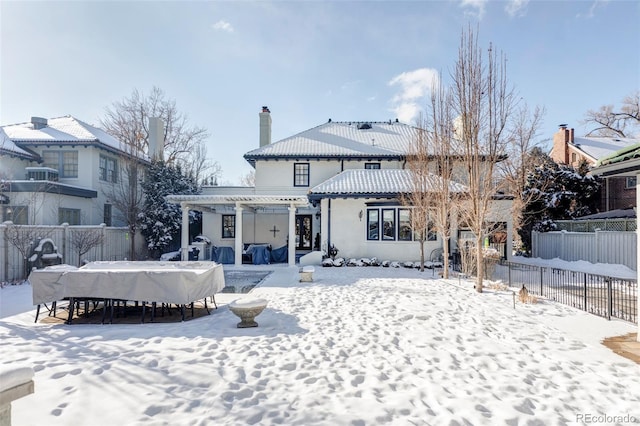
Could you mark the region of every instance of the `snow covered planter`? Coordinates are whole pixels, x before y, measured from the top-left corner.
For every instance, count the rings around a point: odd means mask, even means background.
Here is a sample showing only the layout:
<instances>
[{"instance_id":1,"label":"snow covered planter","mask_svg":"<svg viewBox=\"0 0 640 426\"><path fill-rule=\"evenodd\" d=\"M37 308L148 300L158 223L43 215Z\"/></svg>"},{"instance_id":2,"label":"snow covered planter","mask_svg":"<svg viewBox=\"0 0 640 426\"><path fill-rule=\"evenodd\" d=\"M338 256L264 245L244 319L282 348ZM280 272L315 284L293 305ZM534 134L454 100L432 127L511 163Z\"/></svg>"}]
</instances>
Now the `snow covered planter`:
<instances>
[{"instance_id":1,"label":"snow covered planter","mask_svg":"<svg viewBox=\"0 0 640 426\"><path fill-rule=\"evenodd\" d=\"M34 372L32 368L28 367L16 367L7 365L0 368L0 426L11 426L11 402L28 395L34 392L34 384L33 380Z\"/></svg>"}]
</instances>

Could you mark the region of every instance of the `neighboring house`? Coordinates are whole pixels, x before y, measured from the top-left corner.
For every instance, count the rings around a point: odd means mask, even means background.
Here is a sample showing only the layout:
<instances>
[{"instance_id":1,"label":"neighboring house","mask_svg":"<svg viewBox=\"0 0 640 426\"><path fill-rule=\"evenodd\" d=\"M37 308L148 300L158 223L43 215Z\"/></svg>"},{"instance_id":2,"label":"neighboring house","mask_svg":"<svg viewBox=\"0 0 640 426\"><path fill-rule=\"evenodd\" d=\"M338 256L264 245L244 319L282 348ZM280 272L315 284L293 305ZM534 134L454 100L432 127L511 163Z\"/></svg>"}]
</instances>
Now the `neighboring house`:
<instances>
[{"instance_id":1,"label":"neighboring house","mask_svg":"<svg viewBox=\"0 0 640 426\"><path fill-rule=\"evenodd\" d=\"M11 220L16 224L55 225L66 223L73 225L92 225L104 223L108 226L123 226L122 215L114 207L111 199L118 186L127 185L125 174L121 173L122 159L127 153L120 142L102 130L71 116L49 118L32 117L31 122L0 126L0 222ZM144 164L148 164L147 158L138 158Z\"/></svg>"},{"instance_id":2,"label":"neighboring house","mask_svg":"<svg viewBox=\"0 0 640 426\"><path fill-rule=\"evenodd\" d=\"M401 205L399 196L410 188L410 176L406 166L406 155L419 129L396 121L378 122L328 122L271 144L271 116L268 107L260 112L260 146L243 156L255 169L255 187L204 187L201 195L187 196L171 195L168 200L182 205L184 219L189 209L203 210L203 233L218 247L232 247L236 264L241 263L243 250L248 243L268 244L273 248L287 248L287 262L294 265L298 256L314 251L325 251L334 244L342 257L376 257L382 260L415 261L420 259L419 243L410 230L409 207ZM502 242L506 241L503 253L510 254L512 229L510 212L511 200L502 198L494 201L494 221L500 224ZM425 244L426 258L442 249L441 237L433 234ZM465 229L454 224L453 249L458 238L468 235ZM183 233L183 257L189 243Z\"/></svg>"},{"instance_id":3,"label":"neighboring house","mask_svg":"<svg viewBox=\"0 0 640 426\"><path fill-rule=\"evenodd\" d=\"M565 164L577 168L583 160L592 167L600 160L618 151L640 143L640 139L613 137L574 137L574 128L568 129L566 124L561 124L558 132L553 135L553 146L550 153L551 158L558 164ZM610 176L604 178L601 206L602 211L625 209L636 206L636 180L635 176Z\"/></svg>"},{"instance_id":4,"label":"neighboring house","mask_svg":"<svg viewBox=\"0 0 640 426\"><path fill-rule=\"evenodd\" d=\"M639 142L624 149L618 151L600 160L596 166L592 171L593 174L606 178L633 178L636 183L640 174L640 140ZM636 238L636 255L640 254L640 238ZM638 316L638 328L637 339L640 343L640 316ZM636 192L636 200L635 205L637 206L640 199L640 193ZM638 298L636 306L640 306L640 292L637 292ZM636 279L640 281L640 276Z\"/></svg>"}]
</instances>

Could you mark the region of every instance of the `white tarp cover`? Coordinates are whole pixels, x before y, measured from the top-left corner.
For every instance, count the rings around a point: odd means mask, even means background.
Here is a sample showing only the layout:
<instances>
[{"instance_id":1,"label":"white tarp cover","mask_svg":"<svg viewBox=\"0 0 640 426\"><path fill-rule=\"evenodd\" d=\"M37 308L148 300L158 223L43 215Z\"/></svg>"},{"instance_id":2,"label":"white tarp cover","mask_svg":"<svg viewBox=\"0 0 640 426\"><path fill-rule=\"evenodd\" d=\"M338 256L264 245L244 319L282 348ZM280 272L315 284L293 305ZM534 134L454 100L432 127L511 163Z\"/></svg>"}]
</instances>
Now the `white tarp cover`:
<instances>
[{"instance_id":1,"label":"white tarp cover","mask_svg":"<svg viewBox=\"0 0 640 426\"><path fill-rule=\"evenodd\" d=\"M68 297L78 297L118 299L138 301L185 304L213 295L224 288L225 282L222 265L212 262L92 262L80 268L59 268L35 270L29 276L33 291L33 305L56 301Z\"/></svg>"}]
</instances>

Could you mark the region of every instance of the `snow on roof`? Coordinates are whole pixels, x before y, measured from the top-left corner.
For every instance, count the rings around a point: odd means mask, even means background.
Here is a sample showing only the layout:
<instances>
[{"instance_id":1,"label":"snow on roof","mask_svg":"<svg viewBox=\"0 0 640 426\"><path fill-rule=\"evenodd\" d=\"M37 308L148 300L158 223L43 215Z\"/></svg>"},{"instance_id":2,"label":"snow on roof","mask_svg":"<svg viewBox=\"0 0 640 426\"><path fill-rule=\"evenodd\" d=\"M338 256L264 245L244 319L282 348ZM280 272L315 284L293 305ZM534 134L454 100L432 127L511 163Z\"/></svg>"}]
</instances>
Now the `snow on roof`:
<instances>
[{"instance_id":1,"label":"snow on roof","mask_svg":"<svg viewBox=\"0 0 640 426\"><path fill-rule=\"evenodd\" d=\"M406 153L412 140L414 139L417 128L398 122L333 122L329 122L271 144L259 148L246 153L244 158L251 159L269 157L298 157L303 156L342 157L358 157L362 156L381 157L400 156Z\"/></svg>"},{"instance_id":2,"label":"snow on roof","mask_svg":"<svg viewBox=\"0 0 640 426\"><path fill-rule=\"evenodd\" d=\"M613 137L576 137L574 140L573 145L597 161L610 155L620 150L636 144L640 143L640 139Z\"/></svg>"},{"instance_id":3,"label":"snow on roof","mask_svg":"<svg viewBox=\"0 0 640 426\"><path fill-rule=\"evenodd\" d=\"M344 171L316 186L310 190L310 194L392 194L412 192L412 171L404 169L353 169ZM465 190L465 187L455 182L450 182L450 188L452 192L461 192ZM437 182L442 179L438 176L430 174L430 178L433 179L434 189L437 188Z\"/></svg>"},{"instance_id":4,"label":"snow on roof","mask_svg":"<svg viewBox=\"0 0 640 426\"><path fill-rule=\"evenodd\" d=\"M9 137L6 133L3 128L0 128L0 151L3 151L25 157L32 158L33 154L21 148L14 143Z\"/></svg>"},{"instance_id":5,"label":"snow on roof","mask_svg":"<svg viewBox=\"0 0 640 426\"><path fill-rule=\"evenodd\" d=\"M34 143L49 142L84 142L100 144L122 152L121 144L118 140L104 131L96 127L86 123L72 116L66 116L47 119L46 126L39 128L35 128L32 122L21 123L17 124L3 126L2 129L9 139L14 142L30 142Z\"/></svg>"}]
</instances>

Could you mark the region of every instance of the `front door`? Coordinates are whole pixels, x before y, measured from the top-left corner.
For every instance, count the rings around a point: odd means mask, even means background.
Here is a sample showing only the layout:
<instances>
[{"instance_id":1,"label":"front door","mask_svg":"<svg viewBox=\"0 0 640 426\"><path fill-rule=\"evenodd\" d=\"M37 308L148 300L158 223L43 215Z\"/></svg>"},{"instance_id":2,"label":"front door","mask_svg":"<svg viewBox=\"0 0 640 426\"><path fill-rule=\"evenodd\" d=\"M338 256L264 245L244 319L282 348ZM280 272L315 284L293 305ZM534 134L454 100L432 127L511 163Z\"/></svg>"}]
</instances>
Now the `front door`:
<instances>
[{"instance_id":1,"label":"front door","mask_svg":"<svg viewBox=\"0 0 640 426\"><path fill-rule=\"evenodd\" d=\"M296 215L296 250L311 250L312 246L312 215Z\"/></svg>"}]
</instances>

